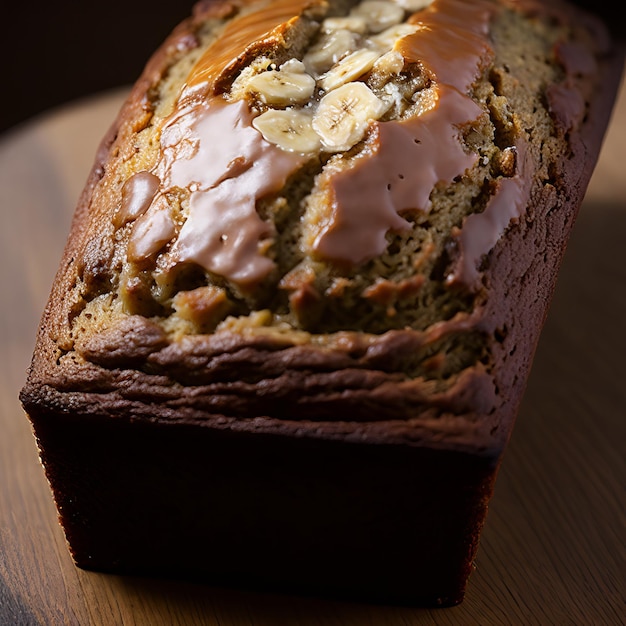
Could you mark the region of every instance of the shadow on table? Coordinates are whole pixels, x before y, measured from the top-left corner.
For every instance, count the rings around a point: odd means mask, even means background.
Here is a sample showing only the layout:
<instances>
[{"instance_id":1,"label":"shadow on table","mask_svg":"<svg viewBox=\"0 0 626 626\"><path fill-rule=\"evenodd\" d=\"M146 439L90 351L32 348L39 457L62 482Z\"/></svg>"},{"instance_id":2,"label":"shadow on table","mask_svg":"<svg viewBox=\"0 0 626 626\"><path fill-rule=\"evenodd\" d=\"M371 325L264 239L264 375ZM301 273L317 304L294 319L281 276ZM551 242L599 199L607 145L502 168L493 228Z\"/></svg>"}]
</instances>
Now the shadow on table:
<instances>
[{"instance_id":1,"label":"shadow on table","mask_svg":"<svg viewBox=\"0 0 626 626\"><path fill-rule=\"evenodd\" d=\"M546 621L567 615L576 621L601 618L603 623L612 624L622 603L618 592L620 573L615 547L620 545L620 509L616 494L621 493L619 433L624 434L626 327L626 206L585 203L579 215L562 266L549 315L542 334L528 388L497 485L477 560L478 570L471 576L466 599L458 608L426 610L350 603L312 598L208 587L194 584L119 577L116 582L139 601L189 615L237 618L243 623L278 626L293 624L364 624L451 623L482 615L487 623L496 623L506 610L507 619L545 617ZM601 607L595 600L603 597Z\"/></svg>"},{"instance_id":2,"label":"shadow on table","mask_svg":"<svg viewBox=\"0 0 626 626\"><path fill-rule=\"evenodd\" d=\"M124 587L125 595L130 595L138 602L145 602L150 605L150 614L172 614L185 616L184 623L203 623L202 618L212 624L211 617L218 624L248 624L256 626L309 626L325 624L345 625L380 624L391 626L421 623L434 623L433 614L439 611L449 613L459 611L460 607L445 609L428 609L353 602L324 597L281 593L243 588L209 586L197 583L126 577L120 577L117 582Z\"/></svg>"},{"instance_id":3,"label":"shadow on table","mask_svg":"<svg viewBox=\"0 0 626 626\"><path fill-rule=\"evenodd\" d=\"M624 434L626 326L626 206L585 204L570 240L515 431L506 454L477 559L478 569L471 576L465 601L460 606L447 609L421 609L353 603L329 599L213 587L200 584L129 577L113 577L112 584L138 607L149 604L151 613L184 615L199 621L211 616L216 622L279 626L317 624L432 624L479 623L524 623L517 620L544 618L548 624L567 616L574 623L618 623L620 565L615 547L620 545L620 507L615 494L621 493L619 434Z\"/></svg>"},{"instance_id":4,"label":"shadow on table","mask_svg":"<svg viewBox=\"0 0 626 626\"><path fill-rule=\"evenodd\" d=\"M518 618L530 619L533 623L623 624L623 504L620 500L626 480L623 452L626 422L626 358L626 198L622 205L587 201L581 210L567 248L548 315L536 353L528 386L498 480L478 555L473 593L467 595L472 603L494 594L508 596Z\"/></svg>"}]
</instances>

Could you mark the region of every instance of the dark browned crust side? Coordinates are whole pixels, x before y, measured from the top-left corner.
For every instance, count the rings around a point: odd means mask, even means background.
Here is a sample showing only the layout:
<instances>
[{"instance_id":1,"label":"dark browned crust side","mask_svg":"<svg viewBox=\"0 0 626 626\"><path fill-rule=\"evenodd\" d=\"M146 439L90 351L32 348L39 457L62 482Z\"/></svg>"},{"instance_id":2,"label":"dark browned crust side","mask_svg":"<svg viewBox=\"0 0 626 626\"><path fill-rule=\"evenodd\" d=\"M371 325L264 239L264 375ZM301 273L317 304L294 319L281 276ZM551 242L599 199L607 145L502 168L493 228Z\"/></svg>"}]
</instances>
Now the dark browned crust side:
<instances>
[{"instance_id":1,"label":"dark browned crust side","mask_svg":"<svg viewBox=\"0 0 626 626\"><path fill-rule=\"evenodd\" d=\"M418 449L405 446L365 444L216 430L185 424L74 414L53 417L35 410L32 417L49 479L72 556L79 567L98 571L189 579L208 583L385 603L447 607L462 601L492 490L495 466L493 460L458 452Z\"/></svg>"},{"instance_id":2,"label":"dark browned crust side","mask_svg":"<svg viewBox=\"0 0 626 626\"><path fill-rule=\"evenodd\" d=\"M384 365L402 342L402 335L387 335L374 353L382 365L375 371L362 368L362 360L373 357L352 337L345 352L328 355L303 346L284 346L277 340L228 337L190 339L189 348L167 346L154 328L127 328L133 349L121 356L105 352L106 366L89 363L59 369L56 338L69 313L58 306L72 282L71 265L84 240L91 195L128 120L138 119L146 90L157 81L174 46L193 40L194 17L180 26L154 56L102 144L72 224L71 234L43 318L28 377L19 397L33 425L41 455L73 557L80 567L107 571L190 577L211 581L353 597L373 601L448 606L462 600L504 446L510 436L567 241L599 152L623 68L623 50L614 52L603 67L604 76L584 126L571 138L572 154L564 157L563 178L557 185L569 195L546 190L534 197L523 220L512 226L490 254L485 273L488 290L509 299L505 309L495 297L487 300L472 322L490 338L491 374L470 371L454 391L434 398L417 383L408 399L398 404L403 389ZM284 402L276 415L263 410L263 390L274 383ZM220 356L213 380L198 378L198 368L213 354ZM240 379L244 364L253 362L262 381ZM319 388L319 403L311 408L302 402L311 387ZM406 419L412 403L422 408L419 420ZM217 4L203 3L199 10L216 10ZM537 247L546 251L544 258L536 258ZM334 418L320 422L321 413Z\"/></svg>"}]
</instances>

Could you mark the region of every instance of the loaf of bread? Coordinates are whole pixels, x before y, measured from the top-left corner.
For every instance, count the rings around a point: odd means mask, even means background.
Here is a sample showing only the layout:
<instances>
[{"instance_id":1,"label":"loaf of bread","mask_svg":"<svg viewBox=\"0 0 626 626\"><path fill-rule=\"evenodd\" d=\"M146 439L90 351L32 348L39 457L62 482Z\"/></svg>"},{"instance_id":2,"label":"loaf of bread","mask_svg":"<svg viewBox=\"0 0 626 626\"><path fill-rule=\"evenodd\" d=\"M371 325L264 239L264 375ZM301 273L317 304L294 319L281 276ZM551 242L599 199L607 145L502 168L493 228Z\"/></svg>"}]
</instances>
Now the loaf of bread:
<instances>
[{"instance_id":1,"label":"loaf of bread","mask_svg":"<svg viewBox=\"0 0 626 626\"><path fill-rule=\"evenodd\" d=\"M72 556L78 567L100 571L186 578L214 583L415 605L450 606L463 599L495 481L518 410L567 239L597 159L621 75L623 57L601 20L566 3L510 0L202 0L152 56L104 140L80 200L42 321L21 401L29 417Z\"/></svg>"}]
</instances>

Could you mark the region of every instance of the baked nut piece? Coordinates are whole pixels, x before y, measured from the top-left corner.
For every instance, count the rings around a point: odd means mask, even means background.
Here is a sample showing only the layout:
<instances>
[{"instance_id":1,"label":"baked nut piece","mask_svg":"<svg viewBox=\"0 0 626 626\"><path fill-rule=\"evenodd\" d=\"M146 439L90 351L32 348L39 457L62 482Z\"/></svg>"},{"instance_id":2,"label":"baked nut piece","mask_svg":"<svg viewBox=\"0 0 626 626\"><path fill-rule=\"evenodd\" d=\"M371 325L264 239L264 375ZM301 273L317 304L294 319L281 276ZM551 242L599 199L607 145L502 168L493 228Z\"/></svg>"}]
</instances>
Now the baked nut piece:
<instances>
[{"instance_id":1,"label":"baked nut piece","mask_svg":"<svg viewBox=\"0 0 626 626\"><path fill-rule=\"evenodd\" d=\"M229 0L198 3L149 61L101 147L80 202L44 315L21 401L31 421L71 553L78 567L103 571L189 577L215 582L417 605L451 605L462 601L497 473L518 410L564 248L594 166L621 76L622 60L601 21L566 4L528 0Z\"/></svg>"}]
</instances>

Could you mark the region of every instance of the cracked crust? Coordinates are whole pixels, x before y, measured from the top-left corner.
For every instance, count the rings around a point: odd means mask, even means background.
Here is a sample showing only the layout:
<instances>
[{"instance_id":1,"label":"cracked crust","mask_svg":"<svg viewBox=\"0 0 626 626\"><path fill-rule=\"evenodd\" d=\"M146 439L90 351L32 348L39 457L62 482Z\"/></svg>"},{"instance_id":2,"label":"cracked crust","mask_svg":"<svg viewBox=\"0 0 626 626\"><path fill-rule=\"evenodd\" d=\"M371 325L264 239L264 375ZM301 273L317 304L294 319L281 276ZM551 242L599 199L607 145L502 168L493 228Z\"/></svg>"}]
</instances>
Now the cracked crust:
<instances>
[{"instance_id":1,"label":"cracked crust","mask_svg":"<svg viewBox=\"0 0 626 626\"><path fill-rule=\"evenodd\" d=\"M171 377L171 402L199 415L209 424L224 423L223 416L255 418L272 429L324 432L349 411L357 431L363 435L398 441L420 431L423 442L498 451L506 440L521 394L568 233L593 168L616 80L600 73L595 87L579 59L604 69L608 60L605 39L593 40L593 58L579 49L590 37L566 26L553 32L541 23L523 23L526 30L519 36L520 16L512 12L494 14L490 38L494 58L473 88L474 97L491 113L488 125L482 122L465 135L468 146L484 152L486 139L493 136L493 150L461 180L433 192L429 222L440 219L439 227L417 224L420 239L428 242L407 255L407 238L392 240L383 265L377 260L346 271L340 266L302 260L280 279L289 293L290 314L283 311L284 303L267 306L267 297L237 299L222 279L212 285L203 272L192 272L190 289L183 288L156 304L144 270L122 288L117 268L133 264L123 259L124 233L111 218L118 205L122 178L140 169L155 149L149 130L172 109L172 88L237 14L234 3L200 3L189 20L179 26L152 59L104 141L77 210L68 244L44 318L29 380L22 395L27 407L38 404L43 387L83 405L91 402L90 381L97 380L99 407L109 401L99 386L114 389L120 370L132 371L128 385L155 389L153 381ZM516 170L513 146L524 136L533 165L528 179L530 200L520 219L513 220L480 267L480 288L445 288L441 266L458 256L466 210L474 211L491 179L512 176ZM547 79L572 91L585 100L585 121L573 122L576 112L557 107L557 95L548 98L555 110L542 109L541 94ZM536 43L543 36L546 59L531 62L522 48L530 31ZM573 34L578 56L565 54L560 42L563 32ZM539 66L544 74L535 87L522 87ZM393 279L379 275L380 267L396 268ZM238 68L248 63L256 48L237 59ZM409 262L415 268L412 276L397 268ZM136 158L138 141L148 156ZM449 430L445 416L454 416L455 427ZM119 308L120 294L133 304ZM221 388L232 384L234 393L223 394ZM364 290L362 300L355 296L355 288ZM451 225L447 212L458 213ZM533 3L521 3L532 14ZM149 406L158 418L161 409ZM557 46L566 60L559 62Z\"/></svg>"}]
</instances>

